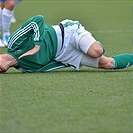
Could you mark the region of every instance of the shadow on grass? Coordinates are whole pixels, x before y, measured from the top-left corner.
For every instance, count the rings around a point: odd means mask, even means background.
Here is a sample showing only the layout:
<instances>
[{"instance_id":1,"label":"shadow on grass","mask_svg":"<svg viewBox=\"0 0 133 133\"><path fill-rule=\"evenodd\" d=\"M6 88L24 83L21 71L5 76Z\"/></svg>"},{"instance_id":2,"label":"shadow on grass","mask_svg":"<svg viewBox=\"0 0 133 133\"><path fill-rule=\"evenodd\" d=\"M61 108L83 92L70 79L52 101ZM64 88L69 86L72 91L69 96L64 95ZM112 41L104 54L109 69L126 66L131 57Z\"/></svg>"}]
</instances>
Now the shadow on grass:
<instances>
[{"instance_id":1,"label":"shadow on grass","mask_svg":"<svg viewBox=\"0 0 133 133\"><path fill-rule=\"evenodd\" d=\"M50 73L48 74L57 73L82 73L86 72L91 73L114 73L125 72L129 73L127 72L132 72L133 70L129 69L125 69L115 70L111 70L97 69L82 69L79 71L78 71L71 69L59 69L61 70L57 70L48 72L43 72L29 73L24 73L20 71L15 71L17 70L13 71L8 71L3 75L12 74L44 74L48 73L46 74Z\"/></svg>"}]
</instances>

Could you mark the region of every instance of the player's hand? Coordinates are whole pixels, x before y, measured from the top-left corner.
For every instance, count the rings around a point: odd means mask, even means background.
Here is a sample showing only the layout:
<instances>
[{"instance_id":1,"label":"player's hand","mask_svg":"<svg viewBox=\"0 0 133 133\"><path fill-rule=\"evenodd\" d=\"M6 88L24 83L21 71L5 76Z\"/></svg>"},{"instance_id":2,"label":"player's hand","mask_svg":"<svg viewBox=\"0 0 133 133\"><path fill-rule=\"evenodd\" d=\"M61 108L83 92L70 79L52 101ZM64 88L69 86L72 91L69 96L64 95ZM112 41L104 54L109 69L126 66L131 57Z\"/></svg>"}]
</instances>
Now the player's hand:
<instances>
[{"instance_id":1,"label":"player's hand","mask_svg":"<svg viewBox=\"0 0 133 133\"><path fill-rule=\"evenodd\" d=\"M40 46L39 45L35 45L35 47L27 52L21 55L18 59L20 59L26 56L30 56L35 54L40 50Z\"/></svg>"},{"instance_id":2,"label":"player's hand","mask_svg":"<svg viewBox=\"0 0 133 133\"><path fill-rule=\"evenodd\" d=\"M0 74L3 73L2 69L0 67Z\"/></svg>"}]
</instances>

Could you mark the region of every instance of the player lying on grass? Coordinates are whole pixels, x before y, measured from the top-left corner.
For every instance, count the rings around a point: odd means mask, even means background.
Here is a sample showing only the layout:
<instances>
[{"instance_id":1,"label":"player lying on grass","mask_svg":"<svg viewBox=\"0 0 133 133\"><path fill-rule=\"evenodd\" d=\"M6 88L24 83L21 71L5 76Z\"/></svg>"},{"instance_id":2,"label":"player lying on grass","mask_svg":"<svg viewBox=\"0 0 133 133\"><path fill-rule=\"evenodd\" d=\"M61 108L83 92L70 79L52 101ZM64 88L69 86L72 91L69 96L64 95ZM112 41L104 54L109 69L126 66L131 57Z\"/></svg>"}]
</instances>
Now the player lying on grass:
<instances>
[{"instance_id":1,"label":"player lying on grass","mask_svg":"<svg viewBox=\"0 0 133 133\"><path fill-rule=\"evenodd\" d=\"M100 43L94 39L90 32L87 31L78 21L66 20L62 21L59 25L52 26L44 23L44 17L40 15L32 17L28 20L17 30L13 33L8 43L8 48L6 53L0 55L0 72L3 73L7 71L10 67L14 67L24 72L42 72L54 70L61 68L68 67L72 67L77 70L84 66L107 69L122 69L133 65L133 54L124 53L111 57L106 57L102 54L104 54L104 49Z\"/></svg>"}]
</instances>

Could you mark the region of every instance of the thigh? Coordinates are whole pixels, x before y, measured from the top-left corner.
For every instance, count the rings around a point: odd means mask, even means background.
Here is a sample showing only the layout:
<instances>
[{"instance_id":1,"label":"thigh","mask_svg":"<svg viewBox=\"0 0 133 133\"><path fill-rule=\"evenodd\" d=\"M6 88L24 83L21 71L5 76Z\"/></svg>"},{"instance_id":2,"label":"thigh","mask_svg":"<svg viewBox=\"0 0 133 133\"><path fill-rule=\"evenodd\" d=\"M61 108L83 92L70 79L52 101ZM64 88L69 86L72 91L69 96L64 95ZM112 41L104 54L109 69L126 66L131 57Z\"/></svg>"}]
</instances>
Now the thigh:
<instances>
[{"instance_id":1,"label":"thigh","mask_svg":"<svg viewBox=\"0 0 133 133\"><path fill-rule=\"evenodd\" d=\"M83 53L87 54L87 53L89 49L92 45L95 41L96 43L96 40L90 35L88 34L83 36L82 35L81 39L80 39L78 44L79 48Z\"/></svg>"},{"instance_id":2,"label":"thigh","mask_svg":"<svg viewBox=\"0 0 133 133\"><path fill-rule=\"evenodd\" d=\"M73 46L74 47L78 50L81 50L82 48L82 52L87 53L87 50L89 50L85 47L89 47L92 43L96 41L91 35L93 35L88 31L81 25L79 21L67 20L65 20L61 22L63 24L65 31L65 37L69 38L68 37L68 35L70 40L69 41Z\"/></svg>"},{"instance_id":3,"label":"thigh","mask_svg":"<svg viewBox=\"0 0 133 133\"><path fill-rule=\"evenodd\" d=\"M6 0L0 0L0 7L3 9L5 6L5 4L4 4Z\"/></svg>"},{"instance_id":4,"label":"thigh","mask_svg":"<svg viewBox=\"0 0 133 133\"><path fill-rule=\"evenodd\" d=\"M104 50L104 48L103 48L101 43L98 41L96 41L94 37L90 34L85 34L87 35L82 36L79 41L78 45L80 50L87 55L94 58L99 58L102 54L103 56Z\"/></svg>"}]
</instances>

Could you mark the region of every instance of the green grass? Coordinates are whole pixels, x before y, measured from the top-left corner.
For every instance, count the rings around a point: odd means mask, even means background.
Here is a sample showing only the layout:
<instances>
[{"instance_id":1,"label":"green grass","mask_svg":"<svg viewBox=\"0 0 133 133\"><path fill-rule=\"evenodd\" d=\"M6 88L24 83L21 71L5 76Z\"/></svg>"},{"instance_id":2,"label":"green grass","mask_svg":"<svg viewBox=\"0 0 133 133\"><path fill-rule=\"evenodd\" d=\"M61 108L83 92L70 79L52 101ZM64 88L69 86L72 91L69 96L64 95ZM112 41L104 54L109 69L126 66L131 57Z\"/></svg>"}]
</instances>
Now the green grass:
<instances>
[{"instance_id":1,"label":"green grass","mask_svg":"<svg viewBox=\"0 0 133 133\"><path fill-rule=\"evenodd\" d=\"M107 71L84 67L78 72L69 68L59 70L54 72L42 73L24 74L12 68L5 73L0 75L0 133L28 133L32 132L39 133L64 133L68 132L73 133L128 133L133 131L132 100L132 74L133 66L127 69L114 71L113 70ZM17 23L11 25L11 33L15 30L27 19L32 16L39 14L45 15L46 23L55 24L59 23L62 20L67 18L71 19L78 20L90 31L91 31L97 40L101 41L106 50L106 55L109 56L124 52L132 53L132 2L123 0L119 1L108 0L106 1L99 0L99 1L94 0L92 1L87 0L57 1L47 1L41 0L37 1L24 0L20 5L16 6L16 13ZM0 48L0 52L5 52L6 48Z\"/></svg>"}]
</instances>

